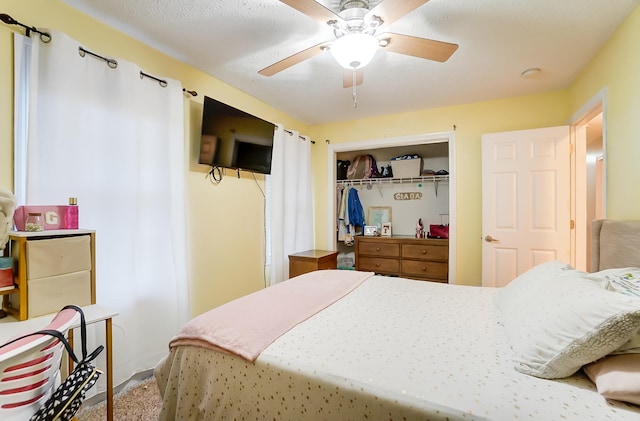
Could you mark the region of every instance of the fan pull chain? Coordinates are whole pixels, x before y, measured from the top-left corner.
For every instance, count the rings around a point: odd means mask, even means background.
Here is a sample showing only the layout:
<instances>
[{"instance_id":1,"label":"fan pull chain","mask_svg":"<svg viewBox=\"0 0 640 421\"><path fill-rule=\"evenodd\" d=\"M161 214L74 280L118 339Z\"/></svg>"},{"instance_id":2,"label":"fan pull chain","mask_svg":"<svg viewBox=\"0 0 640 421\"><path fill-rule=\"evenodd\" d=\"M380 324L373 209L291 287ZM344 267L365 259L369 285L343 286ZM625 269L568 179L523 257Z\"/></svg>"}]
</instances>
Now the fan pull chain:
<instances>
[{"instance_id":1,"label":"fan pull chain","mask_svg":"<svg viewBox=\"0 0 640 421\"><path fill-rule=\"evenodd\" d=\"M356 70L357 69L353 68L352 75L352 91L353 107L357 109L357 96L356 85L357 79Z\"/></svg>"}]
</instances>

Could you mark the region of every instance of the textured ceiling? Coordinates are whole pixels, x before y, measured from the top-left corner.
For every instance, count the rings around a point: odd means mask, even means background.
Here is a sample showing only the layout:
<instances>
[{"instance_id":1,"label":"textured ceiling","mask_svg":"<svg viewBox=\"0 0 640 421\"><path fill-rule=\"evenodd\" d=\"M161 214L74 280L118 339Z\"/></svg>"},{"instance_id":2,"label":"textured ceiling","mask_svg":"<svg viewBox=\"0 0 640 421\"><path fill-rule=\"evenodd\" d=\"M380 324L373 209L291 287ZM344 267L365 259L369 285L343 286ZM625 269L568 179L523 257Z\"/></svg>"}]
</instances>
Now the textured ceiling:
<instances>
[{"instance_id":1,"label":"textured ceiling","mask_svg":"<svg viewBox=\"0 0 640 421\"><path fill-rule=\"evenodd\" d=\"M568 86L640 0L431 0L387 27L392 32L459 44L459 48L447 62L441 63L380 50L369 65L363 69L364 83L357 87L357 109L353 106L351 89L342 87L343 69L325 52L270 77L259 75L259 70L299 51L334 38L332 30L327 26L276 0L62 0L68 4L143 42L201 70L309 124L317 124L557 90ZM534 66L542 70L535 78L522 78L521 72ZM323 0L323 4L337 12L339 0ZM216 92L198 92L215 98Z\"/></svg>"}]
</instances>

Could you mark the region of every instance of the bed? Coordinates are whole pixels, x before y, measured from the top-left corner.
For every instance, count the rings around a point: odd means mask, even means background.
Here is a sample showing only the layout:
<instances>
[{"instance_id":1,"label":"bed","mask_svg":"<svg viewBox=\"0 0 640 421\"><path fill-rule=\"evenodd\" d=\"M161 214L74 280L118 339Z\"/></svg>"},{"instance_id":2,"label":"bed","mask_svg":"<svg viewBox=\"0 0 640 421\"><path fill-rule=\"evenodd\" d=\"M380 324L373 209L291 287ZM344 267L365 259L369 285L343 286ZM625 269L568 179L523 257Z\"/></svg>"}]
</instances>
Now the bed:
<instances>
[{"instance_id":1,"label":"bed","mask_svg":"<svg viewBox=\"0 0 640 421\"><path fill-rule=\"evenodd\" d=\"M595 263L600 273L578 272L562 262L546 262L521 275L502 289L441 284L349 271L320 271L306 274L235 301L191 320L171 342L169 354L154 369L163 402L160 420L495 420L640 420L640 407L634 404L640 371L635 357L640 355L640 297L633 294L634 280L640 281L640 256L627 250L640 250L640 222L604 221L593 226ZM626 359L622 377L608 366L610 360ZM612 384L625 386L625 390L602 394ZM614 269L609 266L610 250L616 250ZM624 238L612 234L624 224ZM331 289L340 284L344 288L336 292Z\"/></svg>"}]
</instances>

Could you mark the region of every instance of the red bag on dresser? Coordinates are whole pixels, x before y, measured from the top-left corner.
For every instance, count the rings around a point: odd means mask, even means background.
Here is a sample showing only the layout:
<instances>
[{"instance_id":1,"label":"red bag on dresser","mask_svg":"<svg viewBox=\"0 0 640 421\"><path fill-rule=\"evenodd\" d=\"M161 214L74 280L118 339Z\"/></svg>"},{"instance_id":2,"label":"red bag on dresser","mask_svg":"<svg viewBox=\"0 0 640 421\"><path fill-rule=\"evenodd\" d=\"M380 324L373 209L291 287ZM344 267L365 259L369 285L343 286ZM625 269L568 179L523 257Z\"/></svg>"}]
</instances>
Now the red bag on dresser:
<instances>
[{"instance_id":1,"label":"red bag on dresser","mask_svg":"<svg viewBox=\"0 0 640 421\"><path fill-rule=\"evenodd\" d=\"M433 238L448 239L449 235L449 225L435 224L431 224L429 228L428 238Z\"/></svg>"}]
</instances>

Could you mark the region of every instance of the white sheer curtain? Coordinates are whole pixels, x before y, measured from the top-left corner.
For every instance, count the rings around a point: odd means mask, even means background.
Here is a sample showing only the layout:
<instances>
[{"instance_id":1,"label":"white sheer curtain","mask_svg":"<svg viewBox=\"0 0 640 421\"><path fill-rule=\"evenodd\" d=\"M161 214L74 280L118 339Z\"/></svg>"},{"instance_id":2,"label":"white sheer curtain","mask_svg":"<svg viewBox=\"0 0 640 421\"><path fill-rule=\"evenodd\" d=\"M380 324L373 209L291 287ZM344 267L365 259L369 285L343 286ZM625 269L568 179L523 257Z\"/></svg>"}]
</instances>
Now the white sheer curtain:
<instances>
[{"instance_id":1,"label":"white sheer curtain","mask_svg":"<svg viewBox=\"0 0 640 421\"><path fill-rule=\"evenodd\" d=\"M298 132L285 130L283 126L278 124L275 132L270 183L270 201L269 199L271 258L270 285L288 279L288 255L294 253L312 249L314 245L314 238L311 181L311 140L306 137L301 137Z\"/></svg>"},{"instance_id":2,"label":"white sheer curtain","mask_svg":"<svg viewBox=\"0 0 640 421\"><path fill-rule=\"evenodd\" d=\"M31 49L32 41L30 38L14 32L14 142L14 193L18 205L24 205L26 193L26 152L28 124L29 88L29 83L31 63Z\"/></svg>"},{"instance_id":3,"label":"white sheer curtain","mask_svg":"<svg viewBox=\"0 0 640 421\"><path fill-rule=\"evenodd\" d=\"M185 168L182 88L179 82L168 79L166 88L150 78L140 76L141 69L134 64L119 60L116 68L110 68L106 62L88 54L83 58L79 53L80 44L62 33L52 32L52 42L46 44L34 38L32 46L26 180L26 204L66 204L69 197L78 197L80 228L96 229L97 302L120 312L113 320L114 384L118 385L136 373L152 368L168 351L168 341L189 317L188 301L186 224L184 189ZM96 338L104 337L100 327L95 332Z\"/></svg>"}]
</instances>

